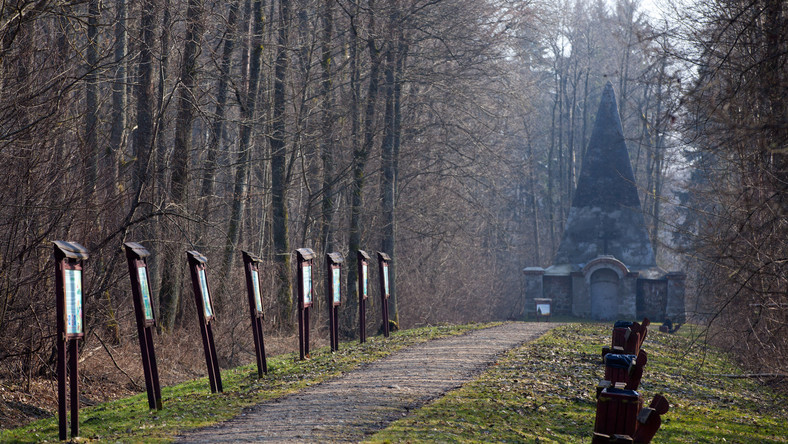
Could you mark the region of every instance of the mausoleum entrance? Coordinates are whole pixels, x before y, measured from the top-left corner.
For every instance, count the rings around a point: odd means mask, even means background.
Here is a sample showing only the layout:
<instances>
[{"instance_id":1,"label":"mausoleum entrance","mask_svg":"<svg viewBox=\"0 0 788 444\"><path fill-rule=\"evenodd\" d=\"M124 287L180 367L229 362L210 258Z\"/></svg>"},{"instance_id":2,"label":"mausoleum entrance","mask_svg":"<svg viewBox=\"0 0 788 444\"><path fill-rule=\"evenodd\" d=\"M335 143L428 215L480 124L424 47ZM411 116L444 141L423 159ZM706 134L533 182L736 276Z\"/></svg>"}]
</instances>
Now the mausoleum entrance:
<instances>
[{"instance_id":1,"label":"mausoleum entrance","mask_svg":"<svg viewBox=\"0 0 788 444\"><path fill-rule=\"evenodd\" d=\"M595 271L591 274L590 279L591 307L591 318L601 320L610 320L614 318L618 312L618 299L619 277L615 271L609 268L603 268Z\"/></svg>"}]
</instances>

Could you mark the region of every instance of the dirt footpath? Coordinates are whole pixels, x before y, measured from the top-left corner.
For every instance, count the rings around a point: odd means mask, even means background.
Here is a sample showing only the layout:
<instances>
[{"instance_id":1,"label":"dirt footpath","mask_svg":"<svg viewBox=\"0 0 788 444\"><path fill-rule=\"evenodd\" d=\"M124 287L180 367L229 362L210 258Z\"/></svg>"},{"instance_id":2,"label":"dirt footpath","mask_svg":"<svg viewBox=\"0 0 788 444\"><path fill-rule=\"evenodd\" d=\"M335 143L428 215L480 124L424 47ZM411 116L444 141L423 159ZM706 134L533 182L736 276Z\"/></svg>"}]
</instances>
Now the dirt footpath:
<instances>
[{"instance_id":1,"label":"dirt footpath","mask_svg":"<svg viewBox=\"0 0 788 444\"><path fill-rule=\"evenodd\" d=\"M192 432L180 437L179 442L213 443L220 442L358 442L431 400L437 398L471 380L495 361L501 353L537 338L558 324L550 323L508 323L500 326L471 332L465 335L436 340L410 347L330 381L306 389L281 399L261 404L222 424Z\"/></svg>"}]
</instances>

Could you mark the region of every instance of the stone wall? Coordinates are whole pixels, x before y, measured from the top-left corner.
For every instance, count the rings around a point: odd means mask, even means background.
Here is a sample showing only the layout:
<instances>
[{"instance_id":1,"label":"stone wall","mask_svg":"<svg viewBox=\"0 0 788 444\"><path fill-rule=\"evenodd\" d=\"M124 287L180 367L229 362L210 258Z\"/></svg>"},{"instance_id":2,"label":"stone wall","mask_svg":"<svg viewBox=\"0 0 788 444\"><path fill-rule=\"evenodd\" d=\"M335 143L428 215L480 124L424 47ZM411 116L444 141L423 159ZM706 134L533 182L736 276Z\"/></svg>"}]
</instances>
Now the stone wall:
<instances>
[{"instance_id":1,"label":"stone wall","mask_svg":"<svg viewBox=\"0 0 788 444\"><path fill-rule=\"evenodd\" d=\"M572 306L572 282L570 276L555 276L545 275L543 279L544 297L552 299L552 305L553 313L566 315L571 314Z\"/></svg>"},{"instance_id":2,"label":"stone wall","mask_svg":"<svg viewBox=\"0 0 788 444\"><path fill-rule=\"evenodd\" d=\"M664 311L667 299L667 279L641 279L638 281L637 296L637 318L640 319L647 317L653 322L663 322L665 317Z\"/></svg>"}]
</instances>

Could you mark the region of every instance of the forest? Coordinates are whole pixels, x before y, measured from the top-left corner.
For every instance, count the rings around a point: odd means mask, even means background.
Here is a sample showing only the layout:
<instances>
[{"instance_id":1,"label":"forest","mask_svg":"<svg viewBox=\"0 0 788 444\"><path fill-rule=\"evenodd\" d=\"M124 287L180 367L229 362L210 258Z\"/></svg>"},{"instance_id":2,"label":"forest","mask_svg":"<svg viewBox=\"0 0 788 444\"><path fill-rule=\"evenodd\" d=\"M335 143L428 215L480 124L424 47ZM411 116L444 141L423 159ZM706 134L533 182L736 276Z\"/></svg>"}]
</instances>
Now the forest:
<instances>
[{"instance_id":1,"label":"forest","mask_svg":"<svg viewBox=\"0 0 788 444\"><path fill-rule=\"evenodd\" d=\"M78 241L91 253L85 264L85 351L127 373L138 352L123 242L139 242L153 254L148 259L158 334L165 381L184 376L181 347L199 349L185 251L195 249L207 257L216 307L218 351L222 368L253 360L241 256L242 249L262 257L266 334L283 339L294 335L294 250L311 247L320 258L333 251L345 256L340 320L343 338L354 338L358 321L354 251L385 252L393 257L391 315L403 329L419 325L522 318L522 267L549 265L558 246L601 92L608 81L614 86L646 221L660 267L688 271L688 315L714 332L710 337L754 366L785 375L788 352L788 3L782 0L723 0L643 3L639 0L76 0L3 0L0 9L0 162L7 171L0 176L0 381L25 387L54 375L55 324L53 240ZM326 331L328 316L321 274L316 283L313 330Z\"/></svg>"}]
</instances>

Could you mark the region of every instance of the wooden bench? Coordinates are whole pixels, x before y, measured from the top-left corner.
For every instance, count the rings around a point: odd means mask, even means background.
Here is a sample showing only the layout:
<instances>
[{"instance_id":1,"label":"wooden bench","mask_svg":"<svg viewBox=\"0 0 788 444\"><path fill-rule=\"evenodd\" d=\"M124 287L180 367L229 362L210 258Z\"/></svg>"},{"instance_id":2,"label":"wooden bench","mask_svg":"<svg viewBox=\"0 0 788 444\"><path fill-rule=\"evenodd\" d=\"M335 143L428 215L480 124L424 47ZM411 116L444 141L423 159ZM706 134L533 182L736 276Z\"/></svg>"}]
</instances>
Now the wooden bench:
<instances>
[{"instance_id":1,"label":"wooden bench","mask_svg":"<svg viewBox=\"0 0 788 444\"><path fill-rule=\"evenodd\" d=\"M603 347L602 355L605 366L605 378L597 386L597 406L592 444L611 443L650 443L661 424L661 415L668 411L668 401L661 395L655 395L649 407L643 407L643 401L637 390L643 375L643 371L648 359L646 351L641 348L647 334L650 321L645 317L642 323L624 321L617 321L614 326L611 345Z\"/></svg>"},{"instance_id":2,"label":"wooden bench","mask_svg":"<svg viewBox=\"0 0 788 444\"><path fill-rule=\"evenodd\" d=\"M650 443L661 425L661 415L665 414L669 409L669 403L662 395L656 394L649 406L644 408L639 412L637 420L637 426L635 434L633 437L635 443Z\"/></svg>"},{"instance_id":3,"label":"wooden bench","mask_svg":"<svg viewBox=\"0 0 788 444\"><path fill-rule=\"evenodd\" d=\"M597 408L595 421L594 432L610 436L615 435L624 435L633 436L636 428L636 420L642 406L642 399L637 391L610 387L602 390L601 394L597 399Z\"/></svg>"},{"instance_id":4,"label":"wooden bench","mask_svg":"<svg viewBox=\"0 0 788 444\"><path fill-rule=\"evenodd\" d=\"M637 355L647 335L648 327L651 321L645 317L642 324L629 321L617 321L614 325L612 337L611 351L622 349L624 354L632 354Z\"/></svg>"},{"instance_id":5,"label":"wooden bench","mask_svg":"<svg viewBox=\"0 0 788 444\"><path fill-rule=\"evenodd\" d=\"M592 440L592 444L623 443L648 444L653 438L661 425L661 415L665 414L669 408L667 400L660 394L654 396L649 407L641 407L634 422L634 431L632 435L617 433L605 433L597 431L596 425ZM605 417L600 421L610 423L610 419ZM600 411L598 407L597 414L597 420L599 421ZM610 414L603 411L602 415Z\"/></svg>"}]
</instances>

